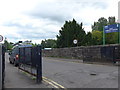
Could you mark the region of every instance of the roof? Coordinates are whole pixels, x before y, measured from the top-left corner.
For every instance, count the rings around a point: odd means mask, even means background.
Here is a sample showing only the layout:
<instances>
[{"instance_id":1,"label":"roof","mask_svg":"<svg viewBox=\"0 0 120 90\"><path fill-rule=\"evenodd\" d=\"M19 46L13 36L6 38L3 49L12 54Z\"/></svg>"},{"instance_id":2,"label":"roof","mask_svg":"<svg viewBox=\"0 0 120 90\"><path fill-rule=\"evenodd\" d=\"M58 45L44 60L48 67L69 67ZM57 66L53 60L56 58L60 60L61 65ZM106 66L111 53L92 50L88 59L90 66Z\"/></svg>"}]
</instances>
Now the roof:
<instances>
[{"instance_id":1,"label":"roof","mask_svg":"<svg viewBox=\"0 0 120 90\"><path fill-rule=\"evenodd\" d=\"M21 47L32 47L32 45L20 45L22 46L18 46Z\"/></svg>"}]
</instances>

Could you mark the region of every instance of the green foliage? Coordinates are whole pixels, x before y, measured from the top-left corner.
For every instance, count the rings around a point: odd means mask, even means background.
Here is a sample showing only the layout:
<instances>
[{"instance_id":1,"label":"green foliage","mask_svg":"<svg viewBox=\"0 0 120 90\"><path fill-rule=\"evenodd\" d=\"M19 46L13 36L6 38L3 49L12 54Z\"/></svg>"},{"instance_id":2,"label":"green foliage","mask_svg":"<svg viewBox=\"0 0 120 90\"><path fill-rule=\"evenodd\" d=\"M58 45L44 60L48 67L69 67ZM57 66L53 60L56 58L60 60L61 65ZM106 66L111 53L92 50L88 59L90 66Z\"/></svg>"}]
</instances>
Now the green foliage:
<instances>
[{"instance_id":1,"label":"green foliage","mask_svg":"<svg viewBox=\"0 0 120 90\"><path fill-rule=\"evenodd\" d=\"M56 48L56 40L52 39L47 39L49 40L42 40L41 44L42 46L42 48Z\"/></svg>"},{"instance_id":2,"label":"green foliage","mask_svg":"<svg viewBox=\"0 0 120 90\"><path fill-rule=\"evenodd\" d=\"M85 46L88 46L93 45L93 44L92 40L93 42L92 33L90 32L88 32L85 37L84 43L85 41Z\"/></svg>"},{"instance_id":3,"label":"green foliage","mask_svg":"<svg viewBox=\"0 0 120 90\"><path fill-rule=\"evenodd\" d=\"M39 44L34 43L36 44L31 43L32 46L35 47Z\"/></svg>"},{"instance_id":4,"label":"green foliage","mask_svg":"<svg viewBox=\"0 0 120 90\"><path fill-rule=\"evenodd\" d=\"M106 18L102 17L101 18L100 17L96 23L95 21L93 25L92 26L92 31L97 31L95 30L99 31L103 31L103 27L107 25L115 24L116 22L115 21L115 17L109 17L108 20Z\"/></svg>"},{"instance_id":5,"label":"green foliage","mask_svg":"<svg viewBox=\"0 0 120 90\"><path fill-rule=\"evenodd\" d=\"M116 21L115 17L109 17L108 20L108 25L115 24L116 24L115 19Z\"/></svg>"},{"instance_id":6,"label":"green foliage","mask_svg":"<svg viewBox=\"0 0 120 90\"><path fill-rule=\"evenodd\" d=\"M118 32L115 32L111 33L106 33L106 44L114 44L118 43Z\"/></svg>"},{"instance_id":7,"label":"green foliage","mask_svg":"<svg viewBox=\"0 0 120 90\"><path fill-rule=\"evenodd\" d=\"M107 19L106 19L103 17L102 17L98 19L98 22L94 22L94 24L92 26L92 31L97 31L95 30L99 31L103 31L103 26L106 26L107 24Z\"/></svg>"},{"instance_id":8,"label":"green foliage","mask_svg":"<svg viewBox=\"0 0 120 90\"><path fill-rule=\"evenodd\" d=\"M11 50L13 47L13 43L12 42L8 42L5 38L4 43L4 45L6 49L7 50Z\"/></svg>"},{"instance_id":9,"label":"green foliage","mask_svg":"<svg viewBox=\"0 0 120 90\"><path fill-rule=\"evenodd\" d=\"M96 23L95 21L93 25L92 26L92 33L93 41L93 45L101 45L102 44L102 40L103 34L102 36L103 32L103 27L107 25L109 25L116 24L115 19L116 21L115 17L109 17L108 20L106 18L102 17L101 18L100 17ZM118 43L118 32L113 32L115 33L109 33L105 34L106 44L114 44Z\"/></svg>"},{"instance_id":10,"label":"green foliage","mask_svg":"<svg viewBox=\"0 0 120 90\"><path fill-rule=\"evenodd\" d=\"M57 46L58 48L69 47L73 47L74 46L73 41L75 39L79 40L78 41L78 46L84 45L86 43L84 41L86 33L85 32L83 28L82 29L83 24L81 23L82 24L78 24L75 20L74 18L73 21L66 21L65 23L59 32L59 35L57 35Z\"/></svg>"},{"instance_id":11,"label":"green foliage","mask_svg":"<svg viewBox=\"0 0 120 90\"><path fill-rule=\"evenodd\" d=\"M92 31L92 44L95 45L101 45L103 40L102 41L103 38L103 34L102 36L103 32L101 31Z\"/></svg>"}]
</instances>

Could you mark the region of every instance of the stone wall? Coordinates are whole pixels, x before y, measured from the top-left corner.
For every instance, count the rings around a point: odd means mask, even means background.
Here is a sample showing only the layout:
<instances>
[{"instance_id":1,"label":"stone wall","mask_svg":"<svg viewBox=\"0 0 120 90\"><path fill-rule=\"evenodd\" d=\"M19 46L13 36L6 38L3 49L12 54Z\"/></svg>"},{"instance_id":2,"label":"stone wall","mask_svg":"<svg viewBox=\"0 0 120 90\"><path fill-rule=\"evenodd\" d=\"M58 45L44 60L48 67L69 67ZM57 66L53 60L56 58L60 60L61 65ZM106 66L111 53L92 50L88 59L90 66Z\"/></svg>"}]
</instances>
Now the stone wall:
<instances>
[{"instance_id":1,"label":"stone wall","mask_svg":"<svg viewBox=\"0 0 120 90\"><path fill-rule=\"evenodd\" d=\"M114 57L115 59L115 54L114 56L115 52L117 55L119 50L120 52L120 48L117 47L120 47L120 45L113 44L115 45L106 45L102 46L104 45L92 46L83 46L79 47L63 48L56 48L49 50L43 50L43 54L41 54L45 57L57 57L72 58L81 59L85 61L100 62L107 62L111 61L109 62L113 61Z\"/></svg>"},{"instance_id":2,"label":"stone wall","mask_svg":"<svg viewBox=\"0 0 120 90\"><path fill-rule=\"evenodd\" d=\"M45 57L60 57L71 58L75 58L82 59L82 55L83 57L82 52L82 48L84 47L72 47L70 48L56 48L49 50L43 50L42 53L43 51L42 55Z\"/></svg>"}]
</instances>

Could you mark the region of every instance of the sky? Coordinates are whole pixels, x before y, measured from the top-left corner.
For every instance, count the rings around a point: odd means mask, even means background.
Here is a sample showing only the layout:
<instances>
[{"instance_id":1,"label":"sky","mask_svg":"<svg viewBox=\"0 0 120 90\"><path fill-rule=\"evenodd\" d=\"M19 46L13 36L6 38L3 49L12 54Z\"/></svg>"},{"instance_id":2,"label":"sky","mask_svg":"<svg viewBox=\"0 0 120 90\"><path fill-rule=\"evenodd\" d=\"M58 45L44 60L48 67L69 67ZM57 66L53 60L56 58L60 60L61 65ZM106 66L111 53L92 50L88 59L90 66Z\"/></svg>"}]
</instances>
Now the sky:
<instances>
[{"instance_id":1,"label":"sky","mask_svg":"<svg viewBox=\"0 0 120 90\"><path fill-rule=\"evenodd\" d=\"M101 17L105 17L107 20L109 16L115 16L117 20L118 16L118 4L119 0L0 0L0 35L2 35L5 40L5 36L9 42L14 42L14 43L19 41L32 40L33 43L41 44L41 40L50 39L56 39L56 35L60 34L59 33L59 31L66 21L72 20L73 18L79 23L83 22L83 27L86 32L92 31L91 30L91 25Z\"/></svg>"}]
</instances>

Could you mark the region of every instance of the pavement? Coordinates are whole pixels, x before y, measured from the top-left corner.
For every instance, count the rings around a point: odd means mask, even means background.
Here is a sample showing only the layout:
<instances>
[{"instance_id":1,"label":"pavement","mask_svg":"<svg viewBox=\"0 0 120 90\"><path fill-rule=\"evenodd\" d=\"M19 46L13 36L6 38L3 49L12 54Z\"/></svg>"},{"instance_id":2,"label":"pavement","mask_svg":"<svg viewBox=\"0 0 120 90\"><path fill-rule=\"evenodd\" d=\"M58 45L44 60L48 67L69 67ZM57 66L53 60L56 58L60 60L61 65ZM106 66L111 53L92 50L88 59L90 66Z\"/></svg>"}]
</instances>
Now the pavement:
<instances>
[{"instance_id":1,"label":"pavement","mask_svg":"<svg viewBox=\"0 0 120 90\"><path fill-rule=\"evenodd\" d=\"M39 84L37 84L35 79L33 79L33 76L29 75L24 72L23 72L16 67L9 63L8 59L8 55L6 55L6 60L5 75L5 89L12 88L47 88L48 90L52 90L50 89L54 87L49 84L43 81Z\"/></svg>"}]
</instances>

